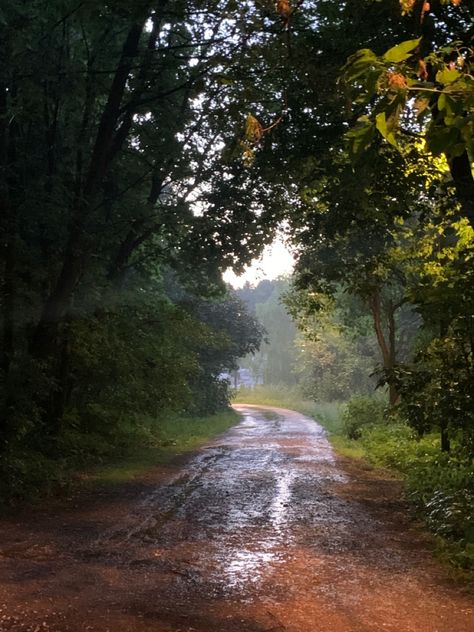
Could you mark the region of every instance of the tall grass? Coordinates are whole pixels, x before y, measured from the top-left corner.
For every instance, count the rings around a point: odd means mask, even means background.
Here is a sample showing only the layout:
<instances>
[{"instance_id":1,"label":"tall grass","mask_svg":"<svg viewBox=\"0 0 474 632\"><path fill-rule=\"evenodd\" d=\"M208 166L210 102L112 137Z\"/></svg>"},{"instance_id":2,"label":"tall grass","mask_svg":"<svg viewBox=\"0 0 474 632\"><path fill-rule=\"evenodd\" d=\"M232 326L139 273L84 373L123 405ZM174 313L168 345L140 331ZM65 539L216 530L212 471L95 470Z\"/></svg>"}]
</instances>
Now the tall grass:
<instances>
[{"instance_id":1,"label":"tall grass","mask_svg":"<svg viewBox=\"0 0 474 632\"><path fill-rule=\"evenodd\" d=\"M209 440L215 436L227 430L238 422L240 418L238 414L232 410L202 417L196 417L169 415L157 421L156 426L155 434L158 444L162 447L172 446L178 449L191 449Z\"/></svg>"},{"instance_id":2,"label":"tall grass","mask_svg":"<svg viewBox=\"0 0 474 632\"><path fill-rule=\"evenodd\" d=\"M241 417L234 411L230 410L213 415L198 417L180 416L172 413L156 420L144 419L142 427L148 431L143 436L143 440L131 447L127 454L118 459L91 471L86 477L88 481L96 485L121 483L142 476L154 466L167 463L177 455L197 449L217 435L227 430L238 422Z\"/></svg>"}]
</instances>

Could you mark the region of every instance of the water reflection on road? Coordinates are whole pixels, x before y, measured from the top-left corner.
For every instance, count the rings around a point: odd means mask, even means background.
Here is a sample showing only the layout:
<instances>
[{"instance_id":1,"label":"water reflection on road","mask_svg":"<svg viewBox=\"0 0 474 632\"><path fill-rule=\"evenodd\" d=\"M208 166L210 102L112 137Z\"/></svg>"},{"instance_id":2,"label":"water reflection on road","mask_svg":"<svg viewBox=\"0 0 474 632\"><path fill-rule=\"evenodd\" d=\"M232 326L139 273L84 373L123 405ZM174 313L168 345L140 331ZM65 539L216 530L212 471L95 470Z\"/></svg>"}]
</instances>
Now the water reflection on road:
<instances>
[{"instance_id":1,"label":"water reflection on road","mask_svg":"<svg viewBox=\"0 0 474 632\"><path fill-rule=\"evenodd\" d=\"M324 430L312 420L289 410L241 405L235 408L243 415L239 424L180 465L177 461L152 475L140 500L137 495L124 497L119 489L115 502L109 491L93 505L62 512L60 521L49 513L10 527L10 546L0 553L0 632L160 632L410 632L472 632L474 628L474 599L446 581L446 572L433 557L423 532L413 523L399 494L400 483L359 463L335 459Z\"/></svg>"},{"instance_id":2,"label":"water reflection on road","mask_svg":"<svg viewBox=\"0 0 474 632\"><path fill-rule=\"evenodd\" d=\"M169 486L158 490L147 502L148 519L142 526L150 537L150 520L157 541L167 541L180 533L185 541L200 541L207 544L192 554L192 565L195 572L206 572L206 583L215 585L215 590L232 592L254 590L261 577L287 558L299 524L304 524L323 511L322 499L317 495L317 488L330 482L344 480L344 476L336 468L333 454L322 427L303 416L287 410L285 416L272 410L267 411L249 406L235 406L244 417L241 423L193 459ZM302 499L298 490L310 484L314 493ZM309 467L316 464L316 469Z\"/></svg>"}]
</instances>

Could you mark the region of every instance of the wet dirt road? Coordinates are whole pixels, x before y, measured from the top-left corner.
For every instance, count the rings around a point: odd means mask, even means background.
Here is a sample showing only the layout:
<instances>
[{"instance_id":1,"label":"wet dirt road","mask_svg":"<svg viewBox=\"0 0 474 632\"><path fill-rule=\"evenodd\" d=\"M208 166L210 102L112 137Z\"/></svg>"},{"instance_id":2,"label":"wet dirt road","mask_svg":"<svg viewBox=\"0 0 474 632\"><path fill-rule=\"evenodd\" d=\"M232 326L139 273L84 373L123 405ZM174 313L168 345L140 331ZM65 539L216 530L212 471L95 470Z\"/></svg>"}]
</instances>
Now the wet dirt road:
<instances>
[{"instance_id":1,"label":"wet dirt road","mask_svg":"<svg viewBox=\"0 0 474 632\"><path fill-rule=\"evenodd\" d=\"M321 427L301 415L280 409L238 406L243 422L179 466L157 468L148 479L56 510L48 506L27 516L0 522L0 630L74 632L188 632L363 632L472 632L474 628L474 597L448 581L445 570L431 557L429 539L412 523L399 496L399 484L363 466L335 459Z\"/></svg>"}]
</instances>

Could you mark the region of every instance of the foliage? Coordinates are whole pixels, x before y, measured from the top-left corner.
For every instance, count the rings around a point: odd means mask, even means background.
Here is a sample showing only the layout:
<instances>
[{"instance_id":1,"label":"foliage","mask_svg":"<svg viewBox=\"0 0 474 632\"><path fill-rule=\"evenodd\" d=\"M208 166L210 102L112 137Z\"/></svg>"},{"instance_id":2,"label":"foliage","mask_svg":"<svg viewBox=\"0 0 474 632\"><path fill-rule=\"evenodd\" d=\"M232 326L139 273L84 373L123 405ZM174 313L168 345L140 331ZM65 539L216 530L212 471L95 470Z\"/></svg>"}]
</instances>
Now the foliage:
<instances>
[{"instance_id":1,"label":"foliage","mask_svg":"<svg viewBox=\"0 0 474 632\"><path fill-rule=\"evenodd\" d=\"M472 323L473 304L472 286L473 260L473 231L467 220L458 220L455 213L451 212L441 217L434 215L428 223L413 222L408 226L403 226L404 237L398 249L398 261L405 271L407 295L422 316L422 335L415 349L410 362L401 363L394 368L392 376L402 397L400 405L410 423L421 434L435 427L440 429L445 439L443 447L447 450L449 436L455 437L459 429L463 432L466 445L472 445L472 432L474 421L472 417L471 388L473 374Z\"/></svg>"},{"instance_id":2,"label":"foliage","mask_svg":"<svg viewBox=\"0 0 474 632\"><path fill-rule=\"evenodd\" d=\"M300 329L300 333L297 340L299 354L295 366L295 372L298 376L305 395L319 401L346 400L354 393L371 393L376 385L370 376L376 361L376 351L370 327L365 314L347 293L336 291L332 297L294 289L286 295L286 302Z\"/></svg>"},{"instance_id":3,"label":"foliage","mask_svg":"<svg viewBox=\"0 0 474 632\"><path fill-rule=\"evenodd\" d=\"M406 404L420 396L416 405L424 420L424 431L438 427L444 436L443 449L460 427L472 426L468 383L471 378L472 354L470 340L471 288L471 255L466 245L473 215L471 75L472 3L412 3L402 16L394 3L364 3L364 25L353 13L351 25L343 21L352 49L338 47L348 53L341 84L326 82L324 96L309 87L297 72L294 82L307 90L293 90L303 109L325 133L324 141L308 120L303 140L294 144L299 165L288 175L300 198L288 218L292 239L298 251L296 286L300 292L294 311L320 319L325 303L343 290L365 305L366 314L372 318L375 337L380 350L381 382L388 384L390 404ZM339 43L339 24L332 15L319 29L300 37L300 52L310 40L327 64L331 48L326 29L331 30L332 41ZM326 363L326 370L318 375L320 383L330 371L331 362ZM346 16L353 3L344 3L340 13ZM320 341L321 352L327 357L327 343ZM333 104L340 103L340 117L334 112ZM335 347L342 352L344 345L340 338ZM426 379L427 389L420 388L420 379ZM442 380L446 379L449 388L443 393ZM377 27L372 21L376 14L380 18ZM408 374L419 376L410 384ZM346 89L346 107L341 89ZM366 39L357 46L363 33ZM332 50L334 61L339 53Z\"/></svg>"},{"instance_id":4,"label":"foliage","mask_svg":"<svg viewBox=\"0 0 474 632\"><path fill-rule=\"evenodd\" d=\"M358 395L351 398L347 403L343 413L344 430L345 434L351 439L357 439L361 437L362 432L365 428L383 423L386 412L386 406L385 401L371 397Z\"/></svg>"},{"instance_id":5,"label":"foliage","mask_svg":"<svg viewBox=\"0 0 474 632\"><path fill-rule=\"evenodd\" d=\"M346 135L352 155L359 157L374 140L376 128L388 143L396 147L409 143L416 154L421 145L412 140L417 137L424 139L422 154L445 155L462 209L472 223L474 219L473 208L474 177L471 170L473 143L474 80L471 71L473 55L472 40L472 3L452 2L453 7L442 6L450 3L426 3L421 3L419 37L396 44L381 55L368 48L362 49L350 56L344 69L344 78L359 114L357 122ZM405 13L410 13L416 3L402 3Z\"/></svg>"},{"instance_id":6,"label":"foliage","mask_svg":"<svg viewBox=\"0 0 474 632\"><path fill-rule=\"evenodd\" d=\"M143 416L132 421L124 420L116 429L115 444L102 440L99 435L92 433L86 445L84 435L70 434L64 438L65 455L61 460L48 458L42 453L31 449L3 454L1 459L0 504L4 505L63 491L68 491L79 482L91 482L98 484L123 482L144 473L152 467L169 460L179 453L196 448L216 435L228 429L238 421L238 415L231 410L203 417L195 417L188 415L166 414L158 419ZM87 467L87 474L77 473Z\"/></svg>"},{"instance_id":7,"label":"foliage","mask_svg":"<svg viewBox=\"0 0 474 632\"><path fill-rule=\"evenodd\" d=\"M312 193L313 199L306 213L304 225L296 229L294 237L300 256L297 263L295 285L300 294L295 295L293 312L301 318L312 313L321 314L328 300L336 301L336 308L349 302L344 295L350 294L353 302L371 319L373 335L378 346L379 361L384 369L389 370L409 352L409 340L416 331L418 324L405 294L405 272L393 253L400 242L399 223L411 213L423 214L429 209L424 190L424 181L414 169L408 176L402 158L389 149L382 149L378 154L371 156L372 161L353 170L347 157L339 158L332 176L316 184ZM391 404L396 403L398 396L392 381L390 396Z\"/></svg>"},{"instance_id":8,"label":"foliage","mask_svg":"<svg viewBox=\"0 0 474 632\"><path fill-rule=\"evenodd\" d=\"M206 324L208 333L199 348L199 362L200 370L191 383L193 397L190 409L193 413L202 415L228 407L230 399L229 384L226 380L221 378L221 373L235 370L238 366L237 359L257 352L263 339L264 331L257 319L247 311L246 307L236 294L230 292L225 298L214 302L204 301L197 301L193 309L200 322Z\"/></svg>"},{"instance_id":9,"label":"foliage","mask_svg":"<svg viewBox=\"0 0 474 632\"><path fill-rule=\"evenodd\" d=\"M364 115L359 118L358 125L348 135L352 153L358 156L374 138L374 126L391 145L398 146L397 136L401 132L400 125L407 110L413 106L416 116L416 123L424 127L427 149L435 155L446 153L449 157L461 156L466 150L472 153L472 113L474 94L474 81L471 74L472 48L460 41L452 43L423 57L421 53L422 47L422 37L400 43L378 56L371 49L362 49L349 58L344 71L345 82L355 87L357 103L369 103L378 97L369 117Z\"/></svg>"},{"instance_id":10,"label":"foliage","mask_svg":"<svg viewBox=\"0 0 474 632\"><path fill-rule=\"evenodd\" d=\"M324 335L336 337L324 314L328 303L344 304L337 293L343 292L358 302L373 325L373 335L380 350L381 382L389 383L392 412L384 425L367 424L355 431L361 439L349 442L366 451L375 462L395 467L408 477L408 488L416 494L426 482L426 493L418 503L421 511L432 520L431 527L450 536L468 565L470 543L465 521L472 515L472 312L472 235L474 190L472 168L472 2L403 2L405 15L401 17L399 2L313 3L290 36L292 74L288 81L288 121L276 129L272 140L281 143L284 167L280 174L296 197L287 216L289 230L298 255L294 311L304 332L324 341ZM367 422L367 404L363 404L358 413ZM336 78L342 65L344 77L338 85ZM262 156L267 137L261 137ZM335 347L344 348L339 338ZM261 159L257 150L255 164Z\"/></svg>"},{"instance_id":11,"label":"foliage","mask_svg":"<svg viewBox=\"0 0 474 632\"><path fill-rule=\"evenodd\" d=\"M233 2L85 2L37 0L24 4L6 0L0 11L0 34L5 52L0 74L0 367L0 451L11 464L16 454L30 453L59 464L71 454L101 453L115 446L123 425L136 425L142 416L156 417L168 410L210 412L228 404L228 385L217 378L221 371L260 343L259 327L224 289L220 273L229 265L237 269L259 252L269 240L286 196L280 183L268 183L261 168L246 169L239 151L234 151L246 110L253 110L264 88L245 73L270 39L278 50L280 32L271 34L259 3L250 3L235 13ZM281 98L275 95L257 114L281 108Z\"/></svg>"},{"instance_id":12,"label":"foliage","mask_svg":"<svg viewBox=\"0 0 474 632\"><path fill-rule=\"evenodd\" d=\"M391 468L401 473L405 480L405 493L432 532L442 537L441 545L451 562L462 568L474 569L473 541L474 533L473 515L474 485L474 475L471 461L462 443L457 443L450 455L440 453L440 439L438 435L429 434L420 439L412 429L399 419L396 423L377 425L369 425L362 429L360 437L355 443L363 448L363 454L374 464Z\"/></svg>"}]
</instances>

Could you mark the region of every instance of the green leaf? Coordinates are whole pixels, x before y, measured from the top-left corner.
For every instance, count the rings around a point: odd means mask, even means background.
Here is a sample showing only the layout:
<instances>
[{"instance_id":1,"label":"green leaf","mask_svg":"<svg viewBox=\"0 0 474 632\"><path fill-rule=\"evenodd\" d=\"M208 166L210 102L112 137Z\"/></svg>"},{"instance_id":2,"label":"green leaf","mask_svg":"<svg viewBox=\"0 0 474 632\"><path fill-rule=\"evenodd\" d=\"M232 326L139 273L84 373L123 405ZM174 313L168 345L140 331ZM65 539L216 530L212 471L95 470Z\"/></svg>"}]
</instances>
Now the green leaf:
<instances>
[{"instance_id":1,"label":"green leaf","mask_svg":"<svg viewBox=\"0 0 474 632\"><path fill-rule=\"evenodd\" d=\"M370 49L360 49L348 58L347 65L352 65L358 62L365 63L376 62L377 58L374 52Z\"/></svg>"},{"instance_id":2,"label":"green leaf","mask_svg":"<svg viewBox=\"0 0 474 632\"><path fill-rule=\"evenodd\" d=\"M446 95L443 93L439 96L437 106L439 110L444 110L446 107Z\"/></svg>"},{"instance_id":3,"label":"green leaf","mask_svg":"<svg viewBox=\"0 0 474 632\"><path fill-rule=\"evenodd\" d=\"M458 70L454 69L445 68L445 69L438 71L436 75L436 81L441 84L446 85L452 83L458 79L462 75Z\"/></svg>"},{"instance_id":4,"label":"green leaf","mask_svg":"<svg viewBox=\"0 0 474 632\"><path fill-rule=\"evenodd\" d=\"M369 146L373 139L375 130L374 124L365 116L359 118L358 125L349 131L346 135L346 139L348 143L349 149L353 157L357 157Z\"/></svg>"},{"instance_id":5,"label":"green leaf","mask_svg":"<svg viewBox=\"0 0 474 632\"><path fill-rule=\"evenodd\" d=\"M405 41L389 49L383 56L386 61L396 63L403 61L409 58L420 43L421 38L417 38L417 39Z\"/></svg>"},{"instance_id":6,"label":"green leaf","mask_svg":"<svg viewBox=\"0 0 474 632\"><path fill-rule=\"evenodd\" d=\"M376 128L381 134L389 143L395 147L398 147L397 143L396 138L393 132L394 128L393 121L391 121L391 116L388 120L386 117L386 112L382 112L376 115Z\"/></svg>"},{"instance_id":7,"label":"green leaf","mask_svg":"<svg viewBox=\"0 0 474 632\"><path fill-rule=\"evenodd\" d=\"M369 49L361 49L351 56L349 58L343 69L344 77L347 82L351 82L353 81L362 75L372 66L377 65L377 58L374 52Z\"/></svg>"}]
</instances>

